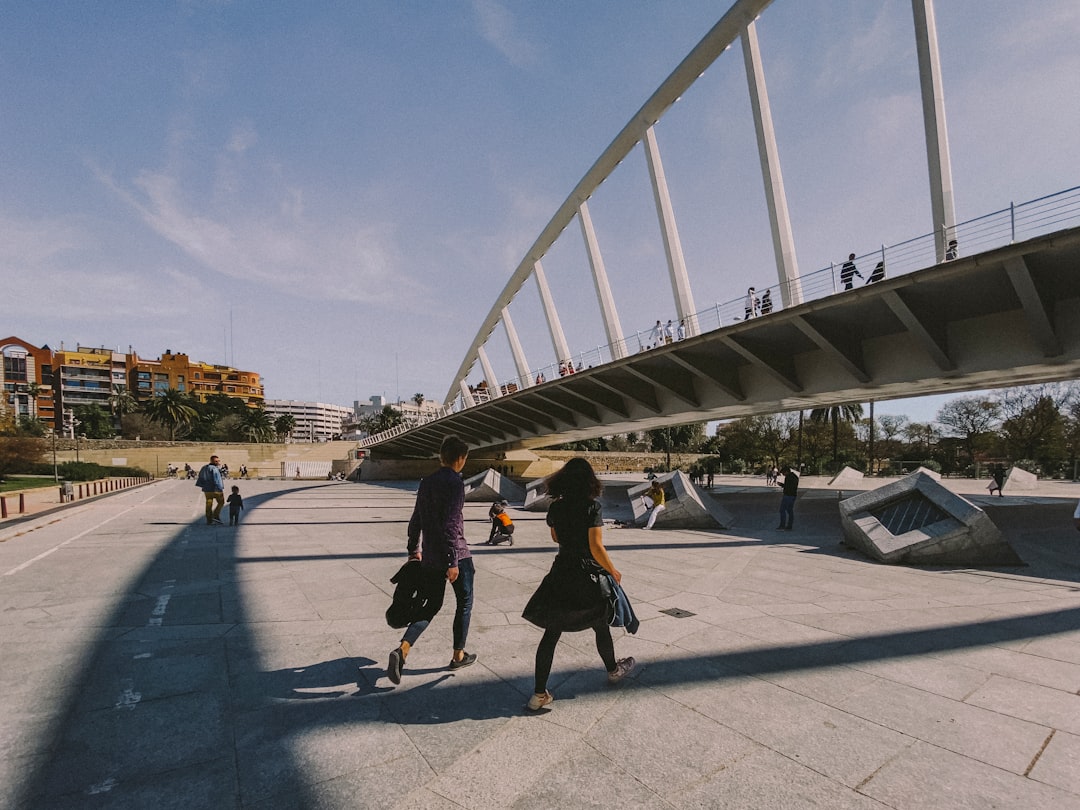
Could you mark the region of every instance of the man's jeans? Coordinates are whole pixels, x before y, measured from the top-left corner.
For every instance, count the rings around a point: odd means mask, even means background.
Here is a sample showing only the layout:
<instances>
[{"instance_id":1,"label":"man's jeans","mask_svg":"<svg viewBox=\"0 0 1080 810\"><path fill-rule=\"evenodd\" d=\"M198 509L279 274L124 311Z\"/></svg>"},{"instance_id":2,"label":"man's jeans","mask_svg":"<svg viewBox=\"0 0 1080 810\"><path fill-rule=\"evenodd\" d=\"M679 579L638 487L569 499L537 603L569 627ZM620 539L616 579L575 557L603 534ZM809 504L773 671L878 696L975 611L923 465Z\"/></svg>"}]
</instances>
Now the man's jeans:
<instances>
[{"instance_id":1,"label":"man's jeans","mask_svg":"<svg viewBox=\"0 0 1080 810\"><path fill-rule=\"evenodd\" d=\"M787 495L783 495L781 500L780 509L780 528L791 529L793 526L793 507L797 496Z\"/></svg>"},{"instance_id":2,"label":"man's jeans","mask_svg":"<svg viewBox=\"0 0 1080 810\"><path fill-rule=\"evenodd\" d=\"M452 584L456 599L456 609L453 625L453 647L456 651L465 649L470 624L473 599L475 569L472 557L468 557L458 561L458 577ZM430 620L422 620L410 624L402 638L412 646L428 626ZM433 594L434 600L431 606L434 616L441 608L445 590L445 577L441 588L435 588Z\"/></svg>"},{"instance_id":3,"label":"man's jeans","mask_svg":"<svg viewBox=\"0 0 1080 810\"><path fill-rule=\"evenodd\" d=\"M218 520L224 504L224 496L222 491L215 492L204 492L206 500L206 520L207 524L212 524L214 520Z\"/></svg>"}]
</instances>

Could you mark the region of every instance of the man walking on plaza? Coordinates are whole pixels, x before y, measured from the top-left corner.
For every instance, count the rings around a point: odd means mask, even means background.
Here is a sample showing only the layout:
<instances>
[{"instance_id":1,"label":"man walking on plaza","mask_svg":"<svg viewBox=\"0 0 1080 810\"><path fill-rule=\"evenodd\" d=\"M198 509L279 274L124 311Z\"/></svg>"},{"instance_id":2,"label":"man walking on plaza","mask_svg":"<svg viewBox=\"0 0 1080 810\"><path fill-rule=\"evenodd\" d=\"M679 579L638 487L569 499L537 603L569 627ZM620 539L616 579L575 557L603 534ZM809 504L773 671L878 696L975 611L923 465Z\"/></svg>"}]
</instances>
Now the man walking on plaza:
<instances>
[{"instance_id":1,"label":"man walking on plaza","mask_svg":"<svg viewBox=\"0 0 1080 810\"><path fill-rule=\"evenodd\" d=\"M413 514L409 522L407 550L410 558L421 560L423 585L428 597L426 615L414 621L407 628L399 646L390 653L387 674L393 684L400 683L404 661L412 648L442 606L447 580L451 583L456 599L456 610L453 622L453 653L448 669L455 670L469 666L476 661L476 655L465 651L473 600L474 564L465 539L463 522L464 484L460 475L468 455L468 446L456 436L446 436L440 447L440 469L420 482Z\"/></svg>"},{"instance_id":2,"label":"man walking on plaza","mask_svg":"<svg viewBox=\"0 0 1080 810\"><path fill-rule=\"evenodd\" d=\"M781 484L783 493L780 506L780 524L777 528L781 530L793 530L793 507L798 493L799 479L799 474L786 465L781 470L785 481Z\"/></svg>"},{"instance_id":3,"label":"man walking on plaza","mask_svg":"<svg viewBox=\"0 0 1080 810\"><path fill-rule=\"evenodd\" d=\"M202 467L196 480L196 486L203 491L206 501L206 525L217 524L222 525L220 514L224 505L223 481L219 467L221 461L217 455L212 455L208 464Z\"/></svg>"}]
</instances>

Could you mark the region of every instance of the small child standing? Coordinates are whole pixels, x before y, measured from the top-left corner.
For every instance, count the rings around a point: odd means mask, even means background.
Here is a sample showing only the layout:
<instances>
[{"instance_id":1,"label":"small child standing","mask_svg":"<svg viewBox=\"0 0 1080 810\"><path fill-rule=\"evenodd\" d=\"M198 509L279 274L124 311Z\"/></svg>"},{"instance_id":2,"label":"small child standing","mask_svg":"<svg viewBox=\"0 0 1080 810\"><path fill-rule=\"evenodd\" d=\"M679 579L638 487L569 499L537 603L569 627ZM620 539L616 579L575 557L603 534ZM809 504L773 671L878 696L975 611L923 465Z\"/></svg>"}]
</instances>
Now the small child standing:
<instances>
[{"instance_id":1,"label":"small child standing","mask_svg":"<svg viewBox=\"0 0 1080 810\"><path fill-rule=\"evenodd\" d=\"M227 500L229 507L229 525L238 525L240 512L243 508L243 501L239 491L239 487L235 485L231 487L231 493Z\"/></svg>"}]
</instances>

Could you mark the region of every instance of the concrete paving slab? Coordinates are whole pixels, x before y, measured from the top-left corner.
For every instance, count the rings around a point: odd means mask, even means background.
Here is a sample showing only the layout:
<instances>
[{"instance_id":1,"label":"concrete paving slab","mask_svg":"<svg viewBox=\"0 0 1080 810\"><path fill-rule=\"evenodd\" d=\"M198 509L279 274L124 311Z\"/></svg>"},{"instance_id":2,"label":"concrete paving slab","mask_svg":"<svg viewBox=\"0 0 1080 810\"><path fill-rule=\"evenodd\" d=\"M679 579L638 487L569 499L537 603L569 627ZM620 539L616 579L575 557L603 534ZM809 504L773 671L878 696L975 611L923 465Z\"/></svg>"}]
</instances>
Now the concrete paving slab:
<instances>
[{"instance_id":1,"label":"concrete paving slab","mask_svg":"<svg viewBox=\"0 0 1080 810\"><path fill-rule=\"evenodd\" d=\"M1040 783L924 742L918 742L902 755L886 765L860 788L861 792L880 801L886 806L900 810L920 810L931 807L947 810L983 810L990 807L1013 808L1078 808L1080 803L1075 793Z\"/></svg>"},{"instance_id":2,"label":"concrete paving slab","mask_svg":"<svg viewBox=\"0 0 1080 810\"><path fill-rule=\"evenodd\" d=\"M558 698L542 716L525 715L539 630L520 619L521 609L556 552L541 515L518 520L513 549L476 549L477 597L469 646L481 659L467 671L448 672L451 612L439 614L410 656L403 683L395 688L385 677L386 654L401 635L382 621L414 494L406 486L245 481L246 521L236 530L203 527L198 493L169 481L25 524L0 547L0 717L0 779L14 787L0 795L0 808L181 806L250 807L545 807L621 803L635 807L1071 807L1079 801L1075 707L1080 651L1080 552L1070 520L1074 500L1030 495L985 507L1031 565L1018 569L900 568L878 565L841 548L836 492L821 498L810 479L796 509L796 533L774 532L777 491L747 484L722 494L741 531L606 532L609 547L644 625L637 636L615 633L616 652L641 662L627 683L609 689L590 632L564 635L549 684ZM467 535L486 535L486 506L467 507ZM660 612L671 607L697 614L680 619Z\"/></svg>"}]
</instances>

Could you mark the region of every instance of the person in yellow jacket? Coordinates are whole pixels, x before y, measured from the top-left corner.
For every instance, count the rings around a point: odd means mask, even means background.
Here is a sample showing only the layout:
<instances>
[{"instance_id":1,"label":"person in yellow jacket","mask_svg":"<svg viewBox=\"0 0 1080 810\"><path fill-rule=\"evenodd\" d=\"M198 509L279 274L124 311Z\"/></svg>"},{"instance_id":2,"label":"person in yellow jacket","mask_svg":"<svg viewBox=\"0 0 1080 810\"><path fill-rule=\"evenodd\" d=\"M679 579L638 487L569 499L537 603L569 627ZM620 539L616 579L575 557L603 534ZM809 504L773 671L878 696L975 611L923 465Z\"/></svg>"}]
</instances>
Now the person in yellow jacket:
<instances>
[{"instance_id":1,"label":"person in yellow jacket","mask_svg":"<svg viewBox=\"0 0 1080 810\"><path fill-rule=\"evenodd\" d=\"M644 528L648 530L652 529L659 514L666 509L665 502L665 493L662 485L658 479L653 479L650 489L645 493L646 503L647 505L651 499L652 506L647 523Z\"/></svg>"}]
</instances>

